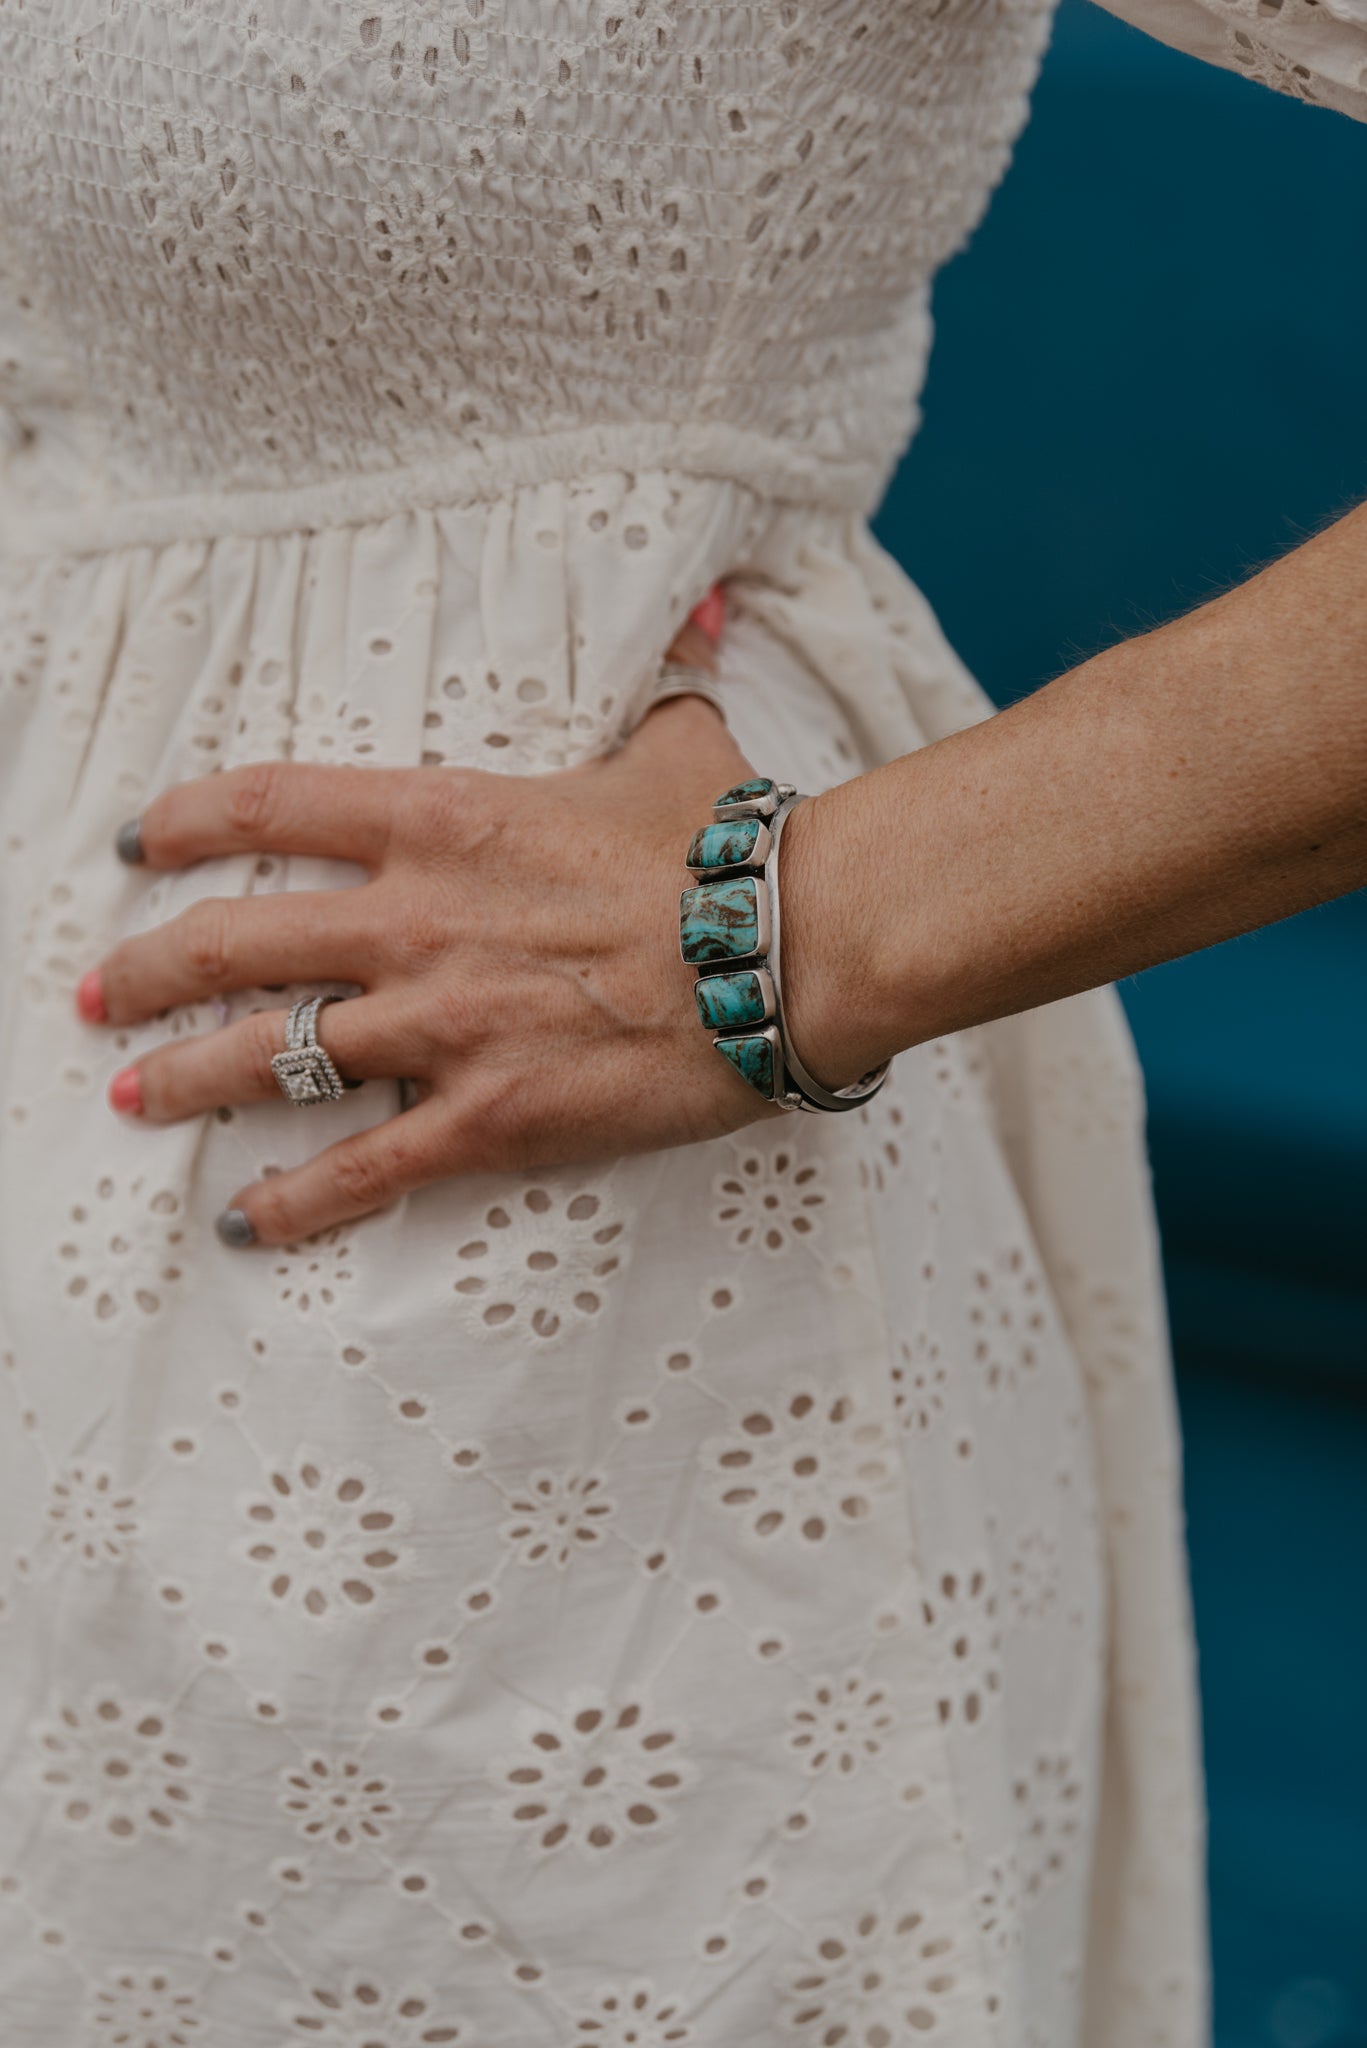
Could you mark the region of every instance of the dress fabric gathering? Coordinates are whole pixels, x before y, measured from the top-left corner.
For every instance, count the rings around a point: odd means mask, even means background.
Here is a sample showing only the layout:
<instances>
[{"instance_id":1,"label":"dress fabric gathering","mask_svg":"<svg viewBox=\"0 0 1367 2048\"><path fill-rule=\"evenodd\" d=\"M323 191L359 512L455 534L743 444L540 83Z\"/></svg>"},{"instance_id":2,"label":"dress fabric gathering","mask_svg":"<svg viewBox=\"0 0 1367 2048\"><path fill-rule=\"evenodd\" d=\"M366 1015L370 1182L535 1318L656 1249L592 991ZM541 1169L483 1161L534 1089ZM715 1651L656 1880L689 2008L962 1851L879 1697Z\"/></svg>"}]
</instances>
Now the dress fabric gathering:
<instances>
[{"instance_id":1,"label":"dress fabric gathering","mask_svg":"<svg viewBox=\"0 0 1367 2048\"><path fill-rule=\"evenodd\" d=\"M376 1083L305 1119L282 1102L149 1129L105 1110L111 1072L162 1040L216 1028L212 1005L100 1036L75 1017L75 981L113 942L204 898L357 882L353 867L245 858L155 877L112 858L115 828L169 783L259 759L553 772L615 745L682 617L718 576L731 594L721 688L755 766L813 792L982 717L988 705L865 522L915 424L935 270L970 232L1007 163L1050 26L1038 0L0 0L0 1630L0 2031L15 2048L675 2048L1198 2048L1206 2034L1201 1811L1174 1420L1135 1055L1109 990L914 1049L869 1106L601 1168L448 1180L363 1223L281 1251L227 1252L211 1221L235 1188L397 1110L397 1088ZM1131 0L1124 12L1207 57L1346 112L1364 112L1367 26L1361 0ZM235 995L233 1016L304 991Z\"/></svg>"}]
</instances>

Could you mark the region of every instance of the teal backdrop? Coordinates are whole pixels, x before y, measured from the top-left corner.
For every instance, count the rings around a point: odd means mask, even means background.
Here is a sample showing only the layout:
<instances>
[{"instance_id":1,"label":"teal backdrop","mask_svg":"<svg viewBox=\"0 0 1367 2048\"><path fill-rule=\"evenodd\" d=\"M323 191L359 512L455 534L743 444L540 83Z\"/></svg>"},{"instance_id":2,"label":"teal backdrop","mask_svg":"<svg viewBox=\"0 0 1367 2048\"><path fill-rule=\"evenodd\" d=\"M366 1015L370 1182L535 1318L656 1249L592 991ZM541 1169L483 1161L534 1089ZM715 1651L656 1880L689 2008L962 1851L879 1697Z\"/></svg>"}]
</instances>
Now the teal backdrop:
<instances>
[{"instance_id":1,"label":"teal backdrop","mask_svg":"<svg viewBox=\"0 0 1367 2048\"><path fill-rule=\"evenodd\" d=\"M1367 127L1283 99L1155 45L1081 0L1064 0L1028 130L983 228L939 281L925 424L880 513L878 535L928 593L956 647L1000 704L1032 689L1089 652L1200 601L1367 495ZM1147 1073L1153 1157L1186 1437L1188 1513L1204 1693L1218 2048L1367 2048L1367 1030L1367 896L1358 896L1135 979L1122 990Z\"/></svg>"}]
</instances>

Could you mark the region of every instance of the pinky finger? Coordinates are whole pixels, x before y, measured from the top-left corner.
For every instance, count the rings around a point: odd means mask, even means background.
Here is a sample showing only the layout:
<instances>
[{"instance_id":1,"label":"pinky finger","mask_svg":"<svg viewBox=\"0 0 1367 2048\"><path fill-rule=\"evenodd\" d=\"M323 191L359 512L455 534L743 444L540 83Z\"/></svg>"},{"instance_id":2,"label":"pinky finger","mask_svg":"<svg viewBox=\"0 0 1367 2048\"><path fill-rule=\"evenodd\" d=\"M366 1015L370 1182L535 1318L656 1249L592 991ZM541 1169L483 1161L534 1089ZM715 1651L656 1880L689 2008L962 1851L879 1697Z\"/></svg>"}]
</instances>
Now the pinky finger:
<instances>
[{"instance_id":1,"label":"pinky finger","mask_svg":"<svg viewBox=\"0 0 1367 2048\"><path fill-rule=\"evenodd\" d=\"M449 1116L434 1098L428 1098L412 1109L335 1144L299 1168L273 1176L241 1190L215 1221L219 1238L231 1247L291 1245L330 1227L365 1216L453 1170L444 1143L449 1131Z\"/></svg>"}]
</instances>

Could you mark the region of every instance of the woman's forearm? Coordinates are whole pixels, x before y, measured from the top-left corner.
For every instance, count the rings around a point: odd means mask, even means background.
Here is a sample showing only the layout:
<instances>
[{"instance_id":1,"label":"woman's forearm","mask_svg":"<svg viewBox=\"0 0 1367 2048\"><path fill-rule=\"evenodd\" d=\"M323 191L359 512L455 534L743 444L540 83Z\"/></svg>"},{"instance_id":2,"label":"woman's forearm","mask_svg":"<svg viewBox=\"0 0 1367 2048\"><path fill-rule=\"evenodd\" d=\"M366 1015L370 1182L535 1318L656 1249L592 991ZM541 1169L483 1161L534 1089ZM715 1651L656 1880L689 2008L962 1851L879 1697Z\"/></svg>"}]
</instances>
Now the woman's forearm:
<instances>
[{"instance_id":1,"label":"woman's forearm","mask_svg":"<svg viewBox=\"0 0 1367 2048\"><path fill-rule=\"evenodd\" d=\"M793 1035L809 1066L837 1086L894 1051L943 1033L1060 998L1236 934L1367 883L1367 506L1362 506L1232 592L1155 631L1105 651L994 718L821 795L793 814L783 851L785 987Z\"/></svg>"}]
</instances>

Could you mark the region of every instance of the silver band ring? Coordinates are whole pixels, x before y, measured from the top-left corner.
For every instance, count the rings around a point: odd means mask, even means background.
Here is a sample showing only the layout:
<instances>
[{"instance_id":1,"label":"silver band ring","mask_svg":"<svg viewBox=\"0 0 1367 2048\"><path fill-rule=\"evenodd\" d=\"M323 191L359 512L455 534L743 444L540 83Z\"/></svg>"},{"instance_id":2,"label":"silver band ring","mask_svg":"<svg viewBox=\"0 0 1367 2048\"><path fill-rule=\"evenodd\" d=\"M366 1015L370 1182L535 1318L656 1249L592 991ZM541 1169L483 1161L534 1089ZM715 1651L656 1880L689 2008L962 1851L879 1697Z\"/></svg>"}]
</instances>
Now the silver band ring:
<instances>
[{"instance_id":1,"label":"silver band ring","mask_svg":"<svg viewBox=\"0 0 1367 2048\"><path fill-rule=\"evenodd\" d=\"M726 722L725 704L718 679L708 671L677 663L666 663L654 680L649 696L629 729L627 736L637 731L655 705L668 698L686 695L701 697L711 704Z\"/></svg>"},{"instance_id":2,"label":"silver band ring","mask_svg":"<svg viewBox=\"0 0 1367 2048\"><path fill-rule=\"evenodd\" d=\"M324 995L297 1001L287 1014L285 1048L272 1058L272 1070L283 1094L294 1106L309 1106L316 1103L338 1100L346 1088L361 1086L359 1082L345 1082L326 1051L318 1042L316 1030L318 1015L327 1004L346 999L337 995Z\"/></svg>"}]
</instances>

